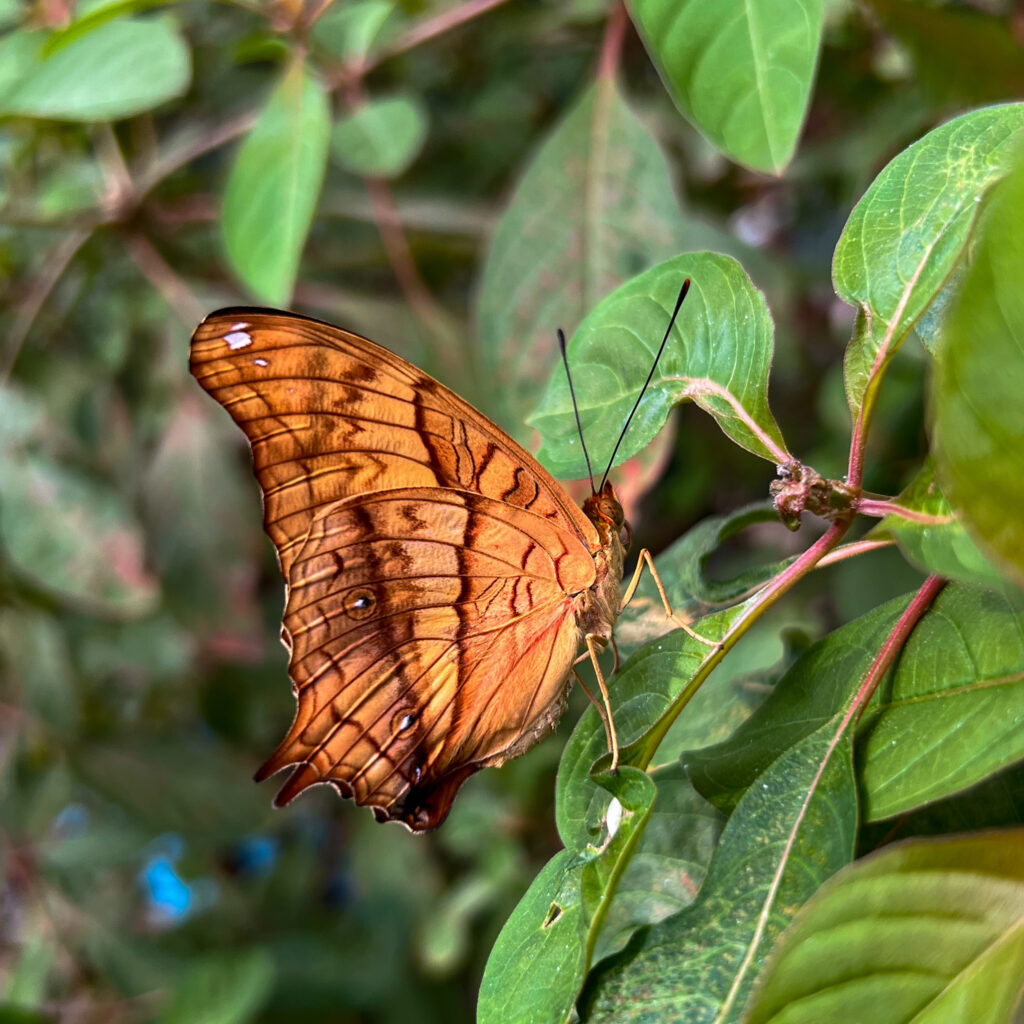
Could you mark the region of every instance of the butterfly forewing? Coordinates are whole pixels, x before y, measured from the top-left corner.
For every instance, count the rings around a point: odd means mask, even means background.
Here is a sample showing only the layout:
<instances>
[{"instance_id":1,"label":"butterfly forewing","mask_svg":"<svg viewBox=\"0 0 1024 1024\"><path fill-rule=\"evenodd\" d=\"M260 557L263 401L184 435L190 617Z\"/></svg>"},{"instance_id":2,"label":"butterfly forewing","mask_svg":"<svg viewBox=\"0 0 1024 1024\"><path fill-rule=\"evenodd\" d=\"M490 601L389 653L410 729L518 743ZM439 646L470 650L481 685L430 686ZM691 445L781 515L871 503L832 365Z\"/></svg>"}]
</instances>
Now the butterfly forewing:
<instances>
[{"instance_id":1,"label":"butterfly forewing","mask_svg":"<svg viewBox=\"0 0 1024 1024\"><path fill-rule=\"evenodd\" d=\"M472 772L522 752L553 727L564 705L568 679L583 629L609 632L618 604L622 549L607 538L528 453L466 402L404 360L362 337L290 313L232 308L209 316L192 337L191 370L203 387L227 409L249 438L264 502L264 519L288 586L282 637L292 654L289 669L298 703L294 725L257 777L296 765L276 800L285 803L312 783L329 782L383 819L398 819L419 832L442 822L460 785Z\"/></svg>"},{"instance_id":2,"label":"butterfly forewing","mask_svg":"<svg viewBox=\"0 0 1024 1024\"><path fill-rule=\"evenodd\" d=\"M598 542L594 527L539 464L506 434L453 392L381 346L338 328L292 314L236 307L210 315L194 333L190 369L201 385L228 410L250 439L256 474L263 491L265 527L277 549L285 575L317 512L350 495L399 486L456 487L485 494L552 519L573 530L592 549Z\"/></svg>"}]
</instances>

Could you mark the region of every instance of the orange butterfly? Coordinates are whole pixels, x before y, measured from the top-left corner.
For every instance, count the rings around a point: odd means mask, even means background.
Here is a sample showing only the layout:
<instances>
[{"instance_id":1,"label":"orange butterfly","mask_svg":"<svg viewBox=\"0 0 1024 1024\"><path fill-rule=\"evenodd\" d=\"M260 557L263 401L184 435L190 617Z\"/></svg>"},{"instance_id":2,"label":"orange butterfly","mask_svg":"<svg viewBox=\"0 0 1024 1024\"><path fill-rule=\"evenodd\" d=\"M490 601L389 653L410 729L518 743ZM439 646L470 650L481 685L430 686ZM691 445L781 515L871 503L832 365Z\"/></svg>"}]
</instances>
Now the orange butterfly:
<instances>
[{"instance_id":1,"label":"orange butterfly","mask_svg":"<svg viewBox=\"0 0 1024 1024\"><path fill-rule=\"evenodd\" d=\"M324 782L372 809L379 820L399 820L415 832L435 828L446 818L459 786L473 773L523 753L553 729L563 711L581 641L592 658L609 644L621 604L620 586L630 532L610 481L578 507L540 464L501 429L448 389L390 351L347 331L294 313L231 307L211 314L196 330L191 343L190 372L247 433L263 498L265 528L274 544L287 587L281 639L290 653L289 672L298 704L295 720L283 742L255 776L258 782L292 764L297 766L274 800L281 807L310 785Z\"/></svg>"}]
</instances>

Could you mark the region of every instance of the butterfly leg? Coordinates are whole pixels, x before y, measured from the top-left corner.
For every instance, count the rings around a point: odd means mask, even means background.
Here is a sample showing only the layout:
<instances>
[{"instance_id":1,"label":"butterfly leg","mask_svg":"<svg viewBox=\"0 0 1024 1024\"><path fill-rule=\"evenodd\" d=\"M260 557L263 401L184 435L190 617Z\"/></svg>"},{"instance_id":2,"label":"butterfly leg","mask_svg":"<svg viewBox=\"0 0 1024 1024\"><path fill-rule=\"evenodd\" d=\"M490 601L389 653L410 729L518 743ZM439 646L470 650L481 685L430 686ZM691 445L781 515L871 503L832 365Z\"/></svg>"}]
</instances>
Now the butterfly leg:
<instances>
[{"instance_id":1,"label":"butterfly leg","mask_svg":"<svg viewBox=\"0 0 1024 1024\"><path fill-rule=\"evenodd\" d=\"M605 639L588 633L585 639L589 657L593 666L600 690L603 707L580 679L581 686L600 714L604 725L611 755L611 762L610 769L614 774L617 769L619 754L618 741L613 719L608 689L598 659L599 647L597 642Z\"/></svg>"},{"instance_id":2,"label":"butterfly leg","mask_svg":"<svg viewBox=\"0 0 1024 1024\"><path fill-rule=\"evenodd\" d=\"M623 597L619 611L623 610L633 598L640 581L645 563L657 588L667 615L691 637L709 647L716 648L720 646L718 642L709 639L694 631L682 618L675 615L668 598L665 588L648 549L644 548L640 553L635 571Z\"/></svg>"},{"instance_id":3,"label":"butterfly leg","mask_svg":"<svg viewBox=\"0 0 1024 1024\"><path fill-rule=\"evenodd\" d=\"M611 725L607 710L586 685L581 675L574 668L573 672L578 683L597 711L604 727L609 750L617 750L617 742L614 730ZM590 655L583 655L587 659Z\"/></svg>"}]
</instances>

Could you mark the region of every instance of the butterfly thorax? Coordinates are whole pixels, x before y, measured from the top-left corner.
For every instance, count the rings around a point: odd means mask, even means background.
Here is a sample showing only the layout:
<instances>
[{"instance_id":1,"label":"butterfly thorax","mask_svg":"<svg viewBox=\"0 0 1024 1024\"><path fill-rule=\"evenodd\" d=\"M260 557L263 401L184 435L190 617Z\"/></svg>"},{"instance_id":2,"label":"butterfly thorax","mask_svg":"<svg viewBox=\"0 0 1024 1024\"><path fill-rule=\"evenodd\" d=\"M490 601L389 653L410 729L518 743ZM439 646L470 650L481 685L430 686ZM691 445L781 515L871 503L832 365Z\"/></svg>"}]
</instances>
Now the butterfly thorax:
<instances>
[{"instance_id":1,"label":"butterfly thorax","mask_svg":"<svg viewBox=\"0 0 1024 1024\"><path fill-rule=\"evenodd\" d=\"M625 555L628 550L631 532L611 483L606 482L601 492L585 500L583 504L584 513L597 529L600 543L598 550L594 552L595 580L589 589L577 598L577 624L582 638L590 634L602 639L606 643L610 641L613 627L618 617L621 595L621 584Z\"/></svg>"}]
</instances>

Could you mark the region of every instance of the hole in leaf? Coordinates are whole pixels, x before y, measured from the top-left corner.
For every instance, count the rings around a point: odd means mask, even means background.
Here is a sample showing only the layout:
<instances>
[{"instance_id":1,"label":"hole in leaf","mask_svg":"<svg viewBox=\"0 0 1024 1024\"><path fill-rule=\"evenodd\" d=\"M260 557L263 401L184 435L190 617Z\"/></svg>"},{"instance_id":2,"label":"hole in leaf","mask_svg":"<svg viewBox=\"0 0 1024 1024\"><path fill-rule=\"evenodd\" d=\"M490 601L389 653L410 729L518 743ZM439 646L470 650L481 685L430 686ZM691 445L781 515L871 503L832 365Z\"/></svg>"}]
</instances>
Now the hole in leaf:
<instances>
[{"instance_id":1,"label":"hole in leaf","mask_svg":"<svg viewBox=\"0 0 1024 1024\"><path fill-rule=\"evenodd\" d=\"M552 926L560 917L562 913L562 909L558 904L553 902L550 907L542 924L542 928L546 929Z\"/></svg>"}]
</instances>

